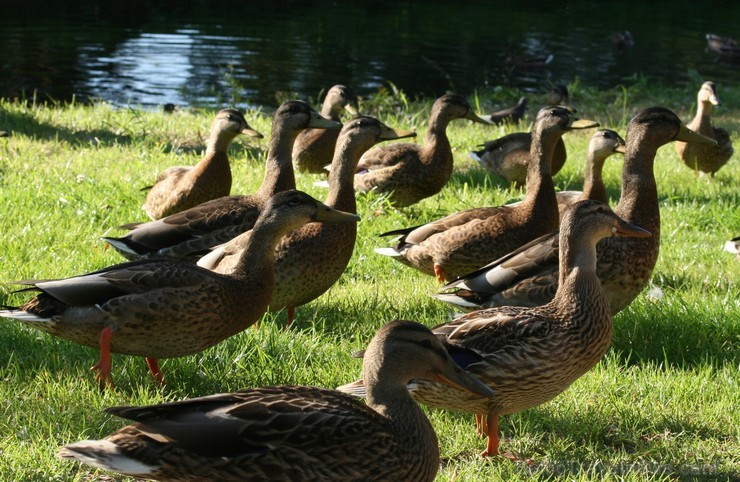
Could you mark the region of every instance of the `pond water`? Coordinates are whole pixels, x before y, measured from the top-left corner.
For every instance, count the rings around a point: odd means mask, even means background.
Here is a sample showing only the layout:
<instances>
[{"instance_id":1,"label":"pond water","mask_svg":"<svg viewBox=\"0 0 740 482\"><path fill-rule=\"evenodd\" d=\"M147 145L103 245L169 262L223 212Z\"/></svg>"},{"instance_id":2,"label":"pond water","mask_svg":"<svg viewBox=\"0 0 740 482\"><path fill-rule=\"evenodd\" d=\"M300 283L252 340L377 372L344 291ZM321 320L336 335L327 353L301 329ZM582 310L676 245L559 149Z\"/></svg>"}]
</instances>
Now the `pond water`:
<instances>
[{"instance_id":1,"label":"pond water","mask_svg":"<svg viewBox=\"0 0 740 482\"><path fill-rule=\"evenodd\" d=\"M630 81L635 75L653 78L671 85L696 84L696 75L722 84L736 81L740 66L720 61L706 50L706 32L727 36L739 35L740 1L720 2L673 1L635 2L620 0L598 2L375 0L371 2L343 0L331 1L149 1L113 2L98 0L44 2L8 2L0 19L0 97L33 96L63 100L73 98L101 98L116 104L241 105L276 105L280 95L315 99L323 89L339 82L352 86L360 95L369 95L391 82L409 95L437 96L449 90L468 95L478 89L505 86L528 91L543 91L548 83L568 83L578 78L585 84L607 89ZM626 30L631 32L635 45L621 49L612 43L612 34ZM529 58L552 55L552 61L543 67Z\"/></svg>"}]
</instances>

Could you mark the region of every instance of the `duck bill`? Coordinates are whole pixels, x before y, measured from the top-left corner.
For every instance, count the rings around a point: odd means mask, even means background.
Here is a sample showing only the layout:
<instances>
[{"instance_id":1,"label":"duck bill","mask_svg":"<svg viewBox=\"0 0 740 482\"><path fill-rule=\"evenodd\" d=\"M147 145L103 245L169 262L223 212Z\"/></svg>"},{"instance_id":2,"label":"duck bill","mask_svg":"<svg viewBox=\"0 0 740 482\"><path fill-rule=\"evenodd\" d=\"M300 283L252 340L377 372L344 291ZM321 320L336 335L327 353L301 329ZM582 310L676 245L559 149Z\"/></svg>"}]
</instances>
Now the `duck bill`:
<instances>
[{"instance_id":1,"label":"duck bill","mask_svg":"<svg viewBox=\"0 0 740 482\"><path fill-rule=\"evenodd\" d=\"M622 144L621 144L616 147L615 146L614 152L616 153L620 153L625 154L626 152L626 145Z\"/></svg>"},{"instance_id":2,"label":"duck bill","mask_svg":"<svg viewBox=\"0 0 740 482\"><path fill-rule=\"evenodd\" d=\"M592 120L584 119L575 119L569 124L569 129L583 129L597 127L600 125L598 122Z\"/></svg>"},{"instance_id":3,"label":"duck bill","mask_svg":"<svg viewBox=\"0 0 740 482\"><path fill-rule=\"evenodd\" d=\"M387 126L383 126L380 133L379 138L381 140L389 140L407 138L414 137L418 134L414 131L401 129L394 129Z\"/></svg>"},{"instance_id":4,"label":"duck bill","mask_svg":"<svg viewBox=\"0 0 740 482\"><path fill-rule=\"evenodd\" d=\"M626 222L620 221L617 227L614 228L614 235L623 237L646 238L650 237L653 235L648 231Z\"/></svg>"},{"instance_id":5,"label":"duck bill","mask_svg":"<svg viewBox=\"0 0 740 482\"><path fill-rule=\"evenodd\" d=\"M341 123L324 117L315 111L311 113L311 117L309 122L308 127L314 128L331 129L335 128L339 128L343 125Z\"/></svg>"},{"instance_id":6,"label":"duck bill","mask_svg":"<svg viewBox=\"0 0 740 482\"><path fill-rule=\"evenodd\" d=\"M463 117L472 121L484 124L490 124L491 122L484 119L484 118L480 117L475 113L471 111L470 111Z\"/></svg>"},{"instance_id":7,"label":"duck bill","mask_svg":"<svg viewBox=\"0 0 740 482\"><path fill-rule=\"evenodd\" d=\"M317 210L312 219L313 221L331 223L337 223L358 222L361 218L355 214L350 213L334 209L322 203L317 202Z\"/></svg>"},{"instance_id":8,"label":"duck bill","mask_svg":"<svg viewBox=\"0 0 740 482\"><path fill-rule=\"evenodd\" d=\"M695 132L686 127L682 125L680 131L674 139L678 141L689 142L704 144L709 144L718 145L717 141L713 139Z\"/></svg>"},{"instance_id":9,"label":"duck bill","mask_svg":"<svg viewBox=\"0 0 740 482\"><path fill-rule=\"evenodd\" d=\"M262 134L255 130L248 127L242 129L241 134L251 137L260 138L264 138L263 134Z\"/></svg>"},{"instance_id":10,"label":"duck bill","mask_svg":"<svg viewBox=\"0 0 740 482\"><path fill-rule=\"evenodd\" d=\"M439 372L435 373L435 381L439 382L470 393L483 397L490 398L494 395L494 391L489 387L465 372L455 365L455 369L446 370L444 373Z\"/></svg>"}]
</instances>

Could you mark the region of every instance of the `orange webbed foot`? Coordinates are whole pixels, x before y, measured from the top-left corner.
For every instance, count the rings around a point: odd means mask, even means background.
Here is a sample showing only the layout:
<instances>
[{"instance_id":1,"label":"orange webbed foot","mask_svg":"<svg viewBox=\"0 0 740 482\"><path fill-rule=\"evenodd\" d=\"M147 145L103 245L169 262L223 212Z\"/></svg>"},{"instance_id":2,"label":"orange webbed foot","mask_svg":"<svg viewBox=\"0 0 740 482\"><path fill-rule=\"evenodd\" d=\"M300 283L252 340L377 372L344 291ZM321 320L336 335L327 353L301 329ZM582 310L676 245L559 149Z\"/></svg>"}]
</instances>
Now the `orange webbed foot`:
<instances>
[{"instance_id":1,"label":"orange webbed foot","mask_svg":"<svg viewBox=\"0 0 740 482\"><path fill-rule=\"evenodd\" d=\"M101 392L105 390L106 386L111 389L115 388L110 372L111 370L111 362L110 341L112 337L112 329L109 327L105 327L100 334L100 356L98 362L90 368L96 371L95 379L99 384Z\"/></svg>"}]
</instances>

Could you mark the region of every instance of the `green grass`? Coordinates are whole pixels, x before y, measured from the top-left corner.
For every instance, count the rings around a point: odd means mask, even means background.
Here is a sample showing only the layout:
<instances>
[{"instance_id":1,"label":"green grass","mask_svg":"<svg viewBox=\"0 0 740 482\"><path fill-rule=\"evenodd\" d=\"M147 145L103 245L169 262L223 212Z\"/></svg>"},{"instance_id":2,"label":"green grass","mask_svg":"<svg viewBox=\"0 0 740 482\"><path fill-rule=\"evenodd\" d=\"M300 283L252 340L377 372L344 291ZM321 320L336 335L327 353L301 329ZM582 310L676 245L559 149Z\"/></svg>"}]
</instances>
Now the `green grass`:
<instances>
[{"instance_id":1,"label":"green grass","mask_svg":"<svg viewBox=\"0 0 740 482\"><path fill-rule=\"evenodd\" d=\"M616 317L613 346L602 362L551 403L502 419L503 449L534 459L533 466L477 457L484 445L469 415L439 411L427 411L438 433L445 464L437 480L630 480L740 480L740 263L721 249L725 240L740 234L740 165L737 156L713 178L695 175L678 160L671 145L660 149L655 166L663 220L661 253L650 287L661 289L663 297L653 301L644 294ZM288 383L336 386L358 377L361 363L350 354L365 345L379 325L397 317L417 320L430 326L450 318L449 308L427 296L437 288L433 279L373 253L373 248L389 244L378 233L423 222L469 207L501 204L522 195L477 167L466 155L475 145L517 129L511 126L489 127L456 120L448 130L456 158L456 173L442 193L403 211L389 210L381 197L360 197L358 213L362 216L355 254L343 278L325 296L299 309L293 329L284 332L285 313L267 314L259 330L248 330L201 354L162 362L169 385L162 390L154 385L141 358L114 356L112 373L118 389L100 394L88 369L99 356L96 351L29 329L12 320L0 320L0 480L90 480L98 477L119 478L54 458L57 447L82 438L100 438L124 423L101 412L104 407L121 404L147 404L261 385ZM0 129L13 131L12 138L0 138L0 196L3 230L0 240L0 281L72 276L122 261L99 239L120 224L144 219L142 187L147 186L164 167L197 163L215 109L185 111L172 115L133 108L70 104L48 105L0 100ZM635 78L629 86L600 92L576 82L570 85L572 100L582 115L625 134L627 120L641 107L661 104L674 110L687 122L693 115L696 90L672 89ZM393 126L423 130L432 99L414 100L395 90L362 100L360 108ZM231 148L235 193L253 192L262 180L266 140L238 139ZM555 179L559 189L580 188L589 130L565 135L570 160ZM740 150L740 87L719 86L724 106L715 110L715 122L731 130L736 149ZM521 93L500 88L469 97L482 114L513 103ZM612 157L604 170L611 201L618 200L621 160ZM270 133L269 112L247 111L249 124L262 133ZM29 297L10 286L0 288L0 304L15 305ZM325 193L313 187L314 176L299 176L298 186L322 199ZM542 99L530 95L529 120Z\"/></svg>"}]
</instances>

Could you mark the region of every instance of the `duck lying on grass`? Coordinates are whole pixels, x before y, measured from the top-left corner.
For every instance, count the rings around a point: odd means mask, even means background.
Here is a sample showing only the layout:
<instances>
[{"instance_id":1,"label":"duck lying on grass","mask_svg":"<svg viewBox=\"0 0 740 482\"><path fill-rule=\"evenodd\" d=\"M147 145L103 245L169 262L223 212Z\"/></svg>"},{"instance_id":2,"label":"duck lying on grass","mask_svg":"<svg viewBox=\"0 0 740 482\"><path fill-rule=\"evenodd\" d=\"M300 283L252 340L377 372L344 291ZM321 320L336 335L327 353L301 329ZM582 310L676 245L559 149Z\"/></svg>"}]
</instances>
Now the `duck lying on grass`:
<instances>
[{"instance_id":1,"label":"duck lying on grass","mask_svg":"<svg viewBox=\"0 0 740 482\"><path fill-rule=\"evenodd\" d=\"M67 445L57 455L103 469L155 480L218 481L293 481L297 480L398 481L433 481L440 465L437 437L428 419L407 391L407 384L413 380L435 381L485 399L493 395L491 390L460 369L427 327L413 322L395 321L381 327L366 349L363 372L366 383L367 406L353 397L331 389L301 386L280 386L251 389L144 407L115 407L106 411L135 422L100 440L86 440Z\"/></svg>"}]
</instances>

